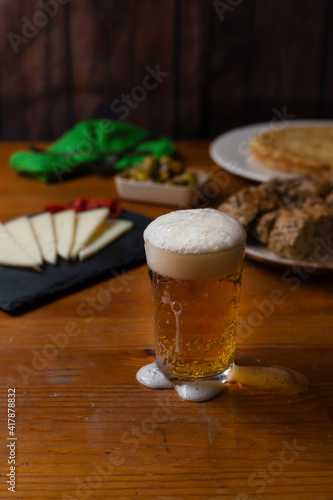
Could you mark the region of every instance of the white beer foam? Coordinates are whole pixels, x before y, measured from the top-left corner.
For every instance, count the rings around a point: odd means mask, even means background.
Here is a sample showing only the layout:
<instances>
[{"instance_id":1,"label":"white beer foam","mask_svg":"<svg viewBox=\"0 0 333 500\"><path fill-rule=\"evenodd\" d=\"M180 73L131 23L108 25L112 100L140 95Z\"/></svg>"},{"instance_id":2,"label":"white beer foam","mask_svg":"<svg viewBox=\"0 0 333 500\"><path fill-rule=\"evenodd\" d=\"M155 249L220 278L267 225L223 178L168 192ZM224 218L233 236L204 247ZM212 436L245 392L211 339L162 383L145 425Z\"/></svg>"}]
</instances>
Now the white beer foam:
<instances>
[{"instance_id":1,"label":"white beer foam","mask_svg":"<svg viewBox=\"0 0 333 500\"><path fill-rule=\"evenodd\" d=\"M146 229L144 233L147 261L150 268L159 274L180 279L207 279L225 276L233 273L242 265L246 236L244 229L235 219L214 209L192 209L171 212L154 220Z\"/></svg>"},{"instance_id":2,"label":"white beer foam","mask_svg":"<svg viewBox=\"0 0 333 500\"><path fill-rule=\"evenodd\" d=\"M184 254L196 254L209 253L228 249L242 243L244 239L244 230L240 224L233 218L225 214L213 209L192 209L175 211L159 217L152 222L146 229L144 233L144 238L146 242L159 249L170 252Z\"/></svg>"}]
</instances>

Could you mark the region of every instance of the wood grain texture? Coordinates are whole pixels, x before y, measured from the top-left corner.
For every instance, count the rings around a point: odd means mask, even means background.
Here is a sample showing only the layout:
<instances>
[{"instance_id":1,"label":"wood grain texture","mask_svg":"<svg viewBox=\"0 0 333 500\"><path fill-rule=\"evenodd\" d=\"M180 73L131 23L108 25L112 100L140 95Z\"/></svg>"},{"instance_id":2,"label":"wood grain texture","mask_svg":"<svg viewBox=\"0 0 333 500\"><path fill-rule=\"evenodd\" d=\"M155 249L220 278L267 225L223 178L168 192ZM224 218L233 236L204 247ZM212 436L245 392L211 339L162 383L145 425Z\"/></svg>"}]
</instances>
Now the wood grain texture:
<instances>
[{"instance_id":1,"label":"wood grain texture","mask_svg":"<svg viewBox=\"0 0 333 500\"><path fill-rule=\"evenodd\" d=\"M322 61L320 55L325 43L322 31L313 27L324 24L326 11L325 7L327 2L319 1L314 9L313 4L296 0L285 4L277 2L269 4L257 1L254 8L253 19L253 28L254 34L251 41L251 51L252 69L255 60L257 69L252 74L249 87L248 100L248 117L249 122L255 121L258 115L266 116L267 121L275 117L273 107L281 112L284 106L290 114L298 118L305 118L316 116L318 112L318 96L321 65ZM267 108L267 103L271 103L271 108ZM296 14L302 10L301 16ZM309 72L313 74L309 79Z\"/></svg>"},{"instance_id":2,"label":"wood grain texture","mask_svg":"<svg viewBox=\"0 0 333 500\"><path fill-rule=\"evenodd\" d=\"M176 32L175 77L175 100L174 133L175 137L192 138L199 135L203 138L207 131L203 130L207 92L209 88L210 76L208 69L209 54L210 24L212 13L204 2L187 0L181 0L177 5Z\"/></svg>"},{"instance_id":3,"label":"wood grain texture","mask_svg":"<svg viewBox=\"0 0 333 500\"><path fill-rule=\"evenodd\" d=\"M1 78L1 103L3 130L3 138L12 140L21 137L27 139L44 139L52 137L57 137L73 124L70 98L71 72L69 54L71 50L66 25L66 18L69 14L69 6L55 3L58 9L56 15L48 15L39 5L36 1L29 0L25 1L19 0L15 2L3 2L0 7L0 20L2 33L0 66ZM11 42L8 37L10 34L21 37L24 41L18 40L15 45L16 38Z\"/></svg>"},{"instance_id":4,"label":"wood grain texture","mask_svg":"<svg viewBox=\"0 0 333 500\"><path fill-rule=\"evenodd\" d=\"M127 0L120 3L104 1L97 4L88 0L73 3L71 31L72 35L74 87L74 117L76 121L83 118L88 118L99 113L119 119L125 119L140 125L147 125L147 117L149 116L150 127L158 133L170 133L173 117L173 84L175 77L173 66L174 45L173 38L174 1L168 1L162 7L152 0L141 1ZM147 66L153 69L159 64L161 72L169 74L157 81L150 77L147 90L142 83L148 73ZM130 104L124 104L123 94L129 96Z\"/></svg>"},{"instance_id":5,"label":"wood grain texture","mask_svg":"<svg viewBox=\"0 0 333 500\"><path fill-rule=\"evenodd\" d=\"M296 0L263 2L259 0L236 1L168 0L164 2L124 0L120 2L115 0L72 0L60 6L57 0L48 0L57 10L56 15L48 15L44 26L38 15L43 10L37 0L2 0L0 7L0 25L3 36L0 42L0 138L17 140L55 139L80 120L98 117L125 119L134 123L177 138L213 137L226 130L248 123L290 118L331 118L333 109L331 90L333 77L332 52L333 37L332 33L333 9L330 0ZM157 65L168 75L153 89L142 91L142 84L147 74L147 66L155 69ZM8 37L10 33L23 37L16 54ZM36 34L25 36L26 21L33 23ZM130 97L131 104L123 105L123 96L134 94L137 98Z\"/></svg>"},{"instance_id":6,"label":"wood grain texture","mask_svg":"<svg viewBox=\"0 0 333 500\"><path fill-rule=\"evenodd\" d=\"M4 477L8 473L6 441L8 434L6 427L7 386L15 386L17 394L17 499L98 499L193 500L306 499L330 500L333 496L333 452L332 431L333 409L332 334L333 316L331 279L317 276L300 279L297 290L282 280L282 271L246 260L244 270L236 358L239 363L286 366L309 377L310 388L300 395L288 397L270 393L253 394L245 389L227 390L214 400L203 404L182 402L173 391L155 391L144 388L136 382L135 373L143 365L153 360L153 335L148 280L145 266L135 268L124 275L127 285L91 319L78 315L77 308L90 297L97 297L100 289L107 286L107 280L19 315L11 316L0 311L0 376L1 384L0 449L0 499L12 498L6 488ZM9 154L24 145L17 143L3 143L0 149L0 220L5 221L21 214L37 212L47 203L63 203L77 196L115 196L114 181L96 176L77 179L50 186L20 176L6 167ZM223 189L211 199L212 206L245 184L243 180L229 176L213 166L208 157L208 142L179 142L180 151L191 165L213 170ZM259 311L274 289L279 289L287 299L264 315L256 327L248 328L251 314ZM125 207L153 217L169 212L171 208L126 202ZM71 321L80 329L77 335L63 336Z\"/></svg>"}]
</instances>

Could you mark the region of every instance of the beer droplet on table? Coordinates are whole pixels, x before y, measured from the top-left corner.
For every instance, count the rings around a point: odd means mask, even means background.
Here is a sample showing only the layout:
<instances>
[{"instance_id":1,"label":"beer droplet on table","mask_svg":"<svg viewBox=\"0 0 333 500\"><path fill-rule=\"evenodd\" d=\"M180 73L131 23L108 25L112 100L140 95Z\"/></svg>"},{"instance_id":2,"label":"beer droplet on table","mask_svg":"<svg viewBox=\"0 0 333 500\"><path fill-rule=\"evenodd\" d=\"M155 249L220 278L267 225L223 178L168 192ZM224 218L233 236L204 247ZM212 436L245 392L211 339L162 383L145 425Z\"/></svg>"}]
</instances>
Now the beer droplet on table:
<instances>
[{"instance_id":1,"label":"beer droplet on table","mask_svg":"<svg viewBox=\"0 0 333 500\"><path fill-rule=\"evenodd\" d=\"M305 376L293 370L287 368L271 366L272 367L250 366L243 366L234 364L228 375L226 383L231 384L235 383L239 385L248 387L256 391L277 391L289 395L293 395L301 392L307 389L308 385L308 381Z\"/></svg>"}]
</instances>

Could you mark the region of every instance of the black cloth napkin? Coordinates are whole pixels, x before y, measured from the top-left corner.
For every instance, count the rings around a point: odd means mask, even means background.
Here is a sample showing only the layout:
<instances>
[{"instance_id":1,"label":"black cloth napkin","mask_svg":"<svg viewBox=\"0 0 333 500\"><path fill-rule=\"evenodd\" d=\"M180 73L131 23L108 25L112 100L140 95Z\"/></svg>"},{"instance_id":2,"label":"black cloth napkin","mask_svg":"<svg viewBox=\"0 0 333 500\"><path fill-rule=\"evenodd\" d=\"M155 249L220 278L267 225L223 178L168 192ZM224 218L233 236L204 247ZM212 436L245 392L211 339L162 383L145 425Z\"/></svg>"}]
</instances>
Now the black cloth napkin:
<instances>
[{"instance_id":1,"label":"black cloth napkin","mask_svg":"<svg viewBox=\"0 0 333 500\"><path fill-rule=\"evenodd\" d=\"M0 266L0 308L6 311L11 312L26 308L33 308L41 306L46 301L84 286L103 278L113 278L136 264L141 264L145 262L145 256L143 238L143 231L152 220L137 213L124 210L119 218L133 221L134 227L96 254L84 261L67 261L59 258L56 266L44 263L41 273L31 269Z\"/></svg>"}]
</instances>

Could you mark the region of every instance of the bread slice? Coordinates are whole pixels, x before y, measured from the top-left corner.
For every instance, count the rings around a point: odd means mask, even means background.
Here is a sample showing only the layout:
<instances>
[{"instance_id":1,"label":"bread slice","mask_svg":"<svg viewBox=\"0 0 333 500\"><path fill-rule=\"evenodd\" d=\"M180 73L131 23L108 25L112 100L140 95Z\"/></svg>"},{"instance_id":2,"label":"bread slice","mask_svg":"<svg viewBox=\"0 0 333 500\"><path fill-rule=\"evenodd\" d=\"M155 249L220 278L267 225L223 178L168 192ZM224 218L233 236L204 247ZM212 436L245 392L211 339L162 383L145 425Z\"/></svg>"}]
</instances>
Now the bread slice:
<instances>
[{"instance_id":1,"label":"bread slice","mask_svg":"<svg viewBox=\"0 0 333 500\"><path fill-rule=\"evenodd\" d=\"M275 130L269 130L257 136L250 141L250 152L254 158L268 166L286 171L307 174L314 174L333 171L333 127L317 126L303 127L285 127Z\"/></svg>"}]
</instances>

